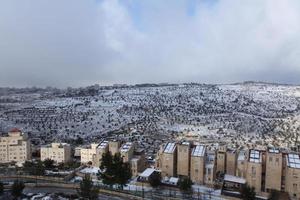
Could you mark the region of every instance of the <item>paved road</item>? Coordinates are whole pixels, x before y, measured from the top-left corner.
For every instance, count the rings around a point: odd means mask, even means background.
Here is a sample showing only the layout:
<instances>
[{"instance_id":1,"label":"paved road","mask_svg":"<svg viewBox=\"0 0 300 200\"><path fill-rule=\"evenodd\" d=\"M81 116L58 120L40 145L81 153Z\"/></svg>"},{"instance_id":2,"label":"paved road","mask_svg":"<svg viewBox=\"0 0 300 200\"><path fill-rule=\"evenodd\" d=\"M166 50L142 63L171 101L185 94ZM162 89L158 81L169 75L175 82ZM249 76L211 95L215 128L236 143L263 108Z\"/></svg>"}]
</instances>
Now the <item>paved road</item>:
<instances>
[{"instance_id":1,"label":"paved road","mask_svg":"<svg viewBox=\"0 0 300 200\"><path fill-rule=\"evenodd\" d=\"M27 187L24 189L24 193L57 193L72 194L76 194L76 190L72 189L54 188L49 187L49 188L41 187L37 188L35 187ZM110 195L99 194L99 200L125 200L124 198L109 196Z\"/></svg>"}]
</instances>

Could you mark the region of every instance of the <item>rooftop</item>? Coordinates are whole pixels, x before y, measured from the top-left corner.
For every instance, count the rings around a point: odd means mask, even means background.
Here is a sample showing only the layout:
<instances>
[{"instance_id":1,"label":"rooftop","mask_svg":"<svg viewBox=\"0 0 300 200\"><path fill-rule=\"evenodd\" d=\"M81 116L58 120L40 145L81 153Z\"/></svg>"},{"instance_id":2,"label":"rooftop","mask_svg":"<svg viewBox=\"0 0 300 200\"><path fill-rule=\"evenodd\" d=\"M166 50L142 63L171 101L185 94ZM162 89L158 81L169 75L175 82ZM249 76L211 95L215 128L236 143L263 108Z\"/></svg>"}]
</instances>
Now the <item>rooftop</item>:
<instances>
[{"instance_id":1,"label":"rooftop","mask_svg":"<svg viewBox=\"0 0 300 200\"><path fill-rule=\"evenodd\" d=\"M287 163L288 167L293 168L300 169L300 159L299 154L298 154L290 153L292 154L288 154L287 157Z\"/></svg>"},{"instance_id":2,"label":"rooftop","mask_svg":"<svg viewBox=\"0 0 300 200\"><path fill-rule=\"evenodd\" d=\"M128 152L131 147L132 147L133 143L131 142L125 142L127 143L123 144L120 150L122 152Z\"/></svg>"},{"instance_id":3,"label":"rooftop","mask_svg":"<svg viewBox=\"0 0 300 200\"><path fill-rule=\"evenodd\" d=\"M257 163L261 163L261 155L260 151L256 150L252 150L254 149L250 150L250 152L249 161L252 162Z\"/></svg>"},{"instance_id":4,"label":"rooftop","mask_svg":"<svg viewBox=\"0 0 300 200\"><path fill-rule=\"evenodd\" d=\"M175 143L167 143L166 147L165 145L164 153L173 153L175 151L176 145Z\"/></svg>"},{"instance_id":5,"label":"rooftop","mask_svg":"<svg viewBox=\"0 0 300 200\"><path fill-rule=\"evenodd\" d=\"M153 168L149 168L145 169L139 176L142 177L148 177L153 173L158 170L155 169Z\"/></svg>"},{"instance_id":6,"label":"rooftop","mask_svg":"<svg viewBox=\"0 0 300 200\"><path fill-rule=\"evenodd\" d=\"M107 147L108 145L108 141L103 141L99 144L98 148L103 149Z\"/></svg>"},{"instance_id":7,"label":"rooftop","mask_svg":"<svg viewBox=\"0 0 300 200\"><path fill-rule=\"evenodd\" d=\"M270 153L280 153L279 149L275 148L271 148L267 151Z\"/></svg>"},{"instance_id":8,"label":"rooftop","mask_svg":"<svg viewBox=\"0 0 300 200\"><path fill-rule=\"evenodd\" d=\"M243 178L239 177L226 174L225 173L224 180L224 181L236 183L245 184L246 182L247 181Z\"/></svg>"},{"instance_id":9,"label":"rooftop","mask_svg":"<svg viewBox=\"0 0 300 200\"><path fill-rule=\"evenodd\" d=\"M193 147L192 154L192 156L200 157L204 156L205 152L205 146L201 145L197 145L194 149Z\"/></svg>"}]
</instances>

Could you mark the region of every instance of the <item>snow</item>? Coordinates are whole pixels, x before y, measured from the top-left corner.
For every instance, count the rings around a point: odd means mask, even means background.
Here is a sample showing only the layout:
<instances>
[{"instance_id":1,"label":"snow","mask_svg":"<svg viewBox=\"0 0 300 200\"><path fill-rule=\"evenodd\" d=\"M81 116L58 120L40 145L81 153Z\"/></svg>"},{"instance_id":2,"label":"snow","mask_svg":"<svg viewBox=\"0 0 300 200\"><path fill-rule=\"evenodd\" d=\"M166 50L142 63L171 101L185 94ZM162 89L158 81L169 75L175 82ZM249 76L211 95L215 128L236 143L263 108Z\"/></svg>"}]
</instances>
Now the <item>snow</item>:
<instances>
[{"instance_id":1,"label":"snow","mask_svg":"<svg viewBox=\"0 0 300 200\"><path fill-rule=\"evenodd\" d=\"M87 167L85 168L80 171L81 173L90 174L97 174L99 172L100 168L98 167Z\"/></svg>"},{"instance_id":2,"label":"snow","mask_svg":"<svg viewBox=\"0 0 300 200\"><path fill-rule=\"evenodd\" d=\"M225 173L224 180L225 181L237 183L244 184L246 183L246 180L240 177L230 175L226 174Z\"/></svg>"}]
</instances>

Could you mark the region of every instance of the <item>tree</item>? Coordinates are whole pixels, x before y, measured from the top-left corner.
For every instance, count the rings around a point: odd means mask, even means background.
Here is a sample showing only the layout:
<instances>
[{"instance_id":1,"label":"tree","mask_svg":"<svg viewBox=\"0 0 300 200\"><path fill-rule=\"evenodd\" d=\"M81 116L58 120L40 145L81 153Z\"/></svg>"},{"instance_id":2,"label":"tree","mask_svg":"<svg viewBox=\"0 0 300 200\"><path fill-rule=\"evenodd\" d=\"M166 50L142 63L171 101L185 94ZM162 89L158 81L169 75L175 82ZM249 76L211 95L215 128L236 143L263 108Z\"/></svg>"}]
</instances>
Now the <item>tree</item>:
<instances>
[{"instance_id":1,"label":"tree","mask_svg":"<svg viewBox=\"0 0 300 200\"><path fill-rule=\"evenodd\" d=\"M80 186L80 190L79 188L78 193L82 198L87 199L91 199L91 200L99 198L98 197L99 189L93 185L93 184L92 180L90 176L86 174L82 181L81 180Z\"/></svg>"},{"instance_id":2,"label":"tree","mask_svg":"<svg viewBox=\"0 0 300 200\"><path fill-rule=\"evenodd\" d=\"M11 193L14 198L14 199L18 199L18 196L19 198L22 194L23 190L25 187L24 183L22 181L16 180L15 182L14 180L14 184L13 182Z\"/></svg>"},{"instance_id":3,"label":"tree","mask_svg":"<svg viewBox=\"0 0 300 200\"><path fill-rule=\"evenodd\" d=\"M186 192L192 191L191 190L192 182L189 178L185 177L181 178L180 178L177 184L180 190Z\"/></svg>"},{"instance_id":4,"label":"tree","mask_svg":"<svg viewBox=\"0 0 300 200\"><path fill-rule=\"evenodd\" d=\"M0 195L2 195L4 191L4 186L2 182L0 182Z\"/></svg>"},{"instance_id":5,"label":"tree","mask_svg":"<svg viewBox=\"0 0 300 200\"><path fill-rule=\"evenodd\" d=\"M54 160L48 158L44 160L43 163L46 169L53 169L54 167Z\"/></svg>"},{"instance_id":6,"label":"tree","mask_svg":"<svg viewBox=\"0 0 300 200\"><path fill-rule=\"evenodd\" d=\"M154 187L154 188L159 186L160 184L161 186L161 174L157 172L154 172L149 178L149 180L148 180L151 186Z\"/></svg>"},{"instance_id":7,"label":"tree","mask_svg":"<svg viewBox=\"0 0 300 200\"><path fill-rule=\"evenodd\" d=\"M45 174L45 168L42 161L37 161L36 163L34 162L26 161L23 165L24 171L31 175L36 175L40 176Z\"/></svg>"},{"instance_id":8,"label":"tree","mask_svg":"<svg viewBox=\"0 0 300 200\"><path fill-rule=\"evenodd\" d=\"M242 186L241 189L240 194L241 192L241 198L244 200L255 200L256 193L255 192L255 188L253 187L251 187L247 184L246 184Z\"/></svg>"},{"instance_id":9,"label":"tree","mask_svg":"<svg viewBox=\"0 0 300 200\"><path fill-rule=\"evenodd\" d=\"M112 186L112 185L117 184L122 188L123 188L123 186L127 184L128 180L130 179L132 175L130 166L128 162L123 162L123 158L122 158L120 153L116 153L113 157L110 152L107 153L103 154L101 162L100 168L102 172L99 173L99 176L102 180L104 184Z\"/></svg>"}]
</instances>

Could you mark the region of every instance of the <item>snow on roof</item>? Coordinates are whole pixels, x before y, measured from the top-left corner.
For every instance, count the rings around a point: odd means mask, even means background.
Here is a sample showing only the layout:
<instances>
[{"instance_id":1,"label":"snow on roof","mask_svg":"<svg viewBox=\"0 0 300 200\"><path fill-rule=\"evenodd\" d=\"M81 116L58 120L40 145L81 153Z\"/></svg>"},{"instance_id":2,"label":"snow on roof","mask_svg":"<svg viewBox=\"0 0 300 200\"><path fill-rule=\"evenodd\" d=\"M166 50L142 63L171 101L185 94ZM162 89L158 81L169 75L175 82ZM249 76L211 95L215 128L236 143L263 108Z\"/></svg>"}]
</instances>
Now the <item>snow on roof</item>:
<instances>
[{"instance_id":1,"label":"snow on roof","mask_svg":"<svg viewBox=\"0 0 300 200\"><path fill-rule=\"evenodd\" d=\"M146 178L150 176L152 173L156 171L154 168L148 168L146 169L138 176L142 177L146 177Z\"/></svg>"},{"instance_id":2,"label":"snow on roof","mask_svg":"<svg viewBox=\"0 0 300 200\"><path fill-rule=\"evenodd\" d=\"M164 151L164 153L173 153L175 149L176 145L175 143L168 143L165 148Z\"/></svg>"},{"instance_id":3,"label":"snow on roof","mask_svg":"<svg viewBox=\"0 0 300 200\"><path fill-rule=\"evenodd\" d=\"M279 149L275 148L270 148L269 151L271 153L279 153Z\"/></svg>"},{"instance_id":4,"label":"snow on roof","mask_svg":"<svg viewBox=\"0 0 300 200\"><path fill-rule=\"evenodd\" d=\"M256 150L252 150L254 149L250 150L250 154L249 161L252 162L257 163L261 163L261 155L260 151Z\"/></svg>"},{"instance_id":5,"label":"snow on roof","mask_svg":"<svg viewBox=\"0 0 300 200\"><path fill-rule=\"evenodd\" d=\"M170 177L169 182L175 184L177 184L179 180L179 178L174 177Z\"/></svg>"},{"instance_id":6,"label":"snow on roof","mask_svg":"<svg viewBox=\"0 0 300 200\"><path fill-rule=\"evenodd\" d=\"M104 141L99 144L98 148L103 149L107 147L108 145L108 141Z\"/></svg>"},{"instance_id":7,"label":"snow on roof","mask_svg":"<svg viewBox=\"0 0 300 200\"><path fill-rule=\"evenodd\" d=\"M300 158L298 154L291 153L287 155L287 165L292 168L300 169Z\"/></svg>"},{"instance_id":8,"label":"snow on roof","mask_svg":"<svg viewBox=\"0 0 300 200\"><path fill-rule=\"evenodd\" d=\"M247 181L243 178L239 177L226 174L225 173L224 180L225 181L236 183L245 184L246 182Z\"/></svg>"},{"instance_id":9,"label":"snow on roof","mask_svg":"<svg viewBox=\"0 0 300 200\"><path fill-rule=\"evenodd\" d=\"M128 152L129 150L132 146L133 145L132 142L125 142L127 143L123 144L120 150L122 152Z\"/></svg>"},{"instance_id":10,"label":"snow on roof","mask_svg":"<svg viewBox=\"0 0 300 200\"><path fill-rule=\"evenodd\" d=\"M191 144L188 142L182 142L181 145L185 145L189 146Z\"/></svg>"},{"instance_id":11,"label":"snow on roof","mask_svg":"<svg viewBox=\"0 0 300 200\"><path fill-rule=\"evenodd\" d=\"M99 167L87 167L83 169L79 172L86 174L97 174L99 171L100 170Z\"/></svg>"},{"instance_id":12,"label":"snow on roof","mask_svg":"<svg viewBox=\"0 0 300 200\"><path fill-rule=\"evenodd\" d=\"M193 147L192 153L192 157L193 156L201 157L204 156L205 150L205 146L201 145L197 145L194 149Z\"/></svg>"}]
</instances>

